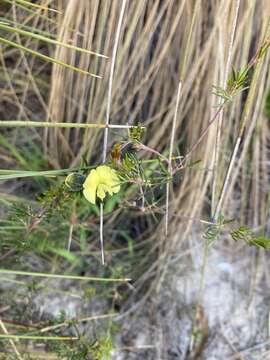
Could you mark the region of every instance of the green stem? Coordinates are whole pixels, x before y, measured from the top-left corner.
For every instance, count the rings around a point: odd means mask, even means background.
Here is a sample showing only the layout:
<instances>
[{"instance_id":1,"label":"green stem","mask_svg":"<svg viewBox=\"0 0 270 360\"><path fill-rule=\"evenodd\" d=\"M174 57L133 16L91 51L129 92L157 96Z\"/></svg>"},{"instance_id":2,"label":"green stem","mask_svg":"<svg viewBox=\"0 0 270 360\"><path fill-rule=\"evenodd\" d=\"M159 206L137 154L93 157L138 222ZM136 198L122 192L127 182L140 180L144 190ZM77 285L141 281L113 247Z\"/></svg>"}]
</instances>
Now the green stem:
<instances>
[{"instance_id":1,"label":"green stem","mask_svg":"<svg viewBox=\"0 0 270 360\"><path fill-rule=\"evenodd\" d=\"M109 58L108 57L102 54L89 50L85 49L55 40L45 36L31 32L23 30L19 28L10 26L0 21L0 29L14 33L17 33L24 36L31 37L35 39L43 41L51 44L65 47L74 50L86 53L90 55L95 55L99 57L105 58Z\"/></svg>"},{"instance_id":2,"label":"green stem","mask_svg":"<svg viewBox=\"0 0 270 360\"><path fill-rule=\"evenodd\" d=\"M68 64L56 59L43 54L37 51L35 51L31 49L12 41L8 40L4 38L0 37L0 42L4 43L5 44L19 49L25 52L38 57L48 62L51 62L65 67L74 71L78 72L82 74L89 75L93 77L101 79L102 77L98 75L94 74L91 73L87 71Z\"/></svg>"},{"instance_id":3,"label":"green stem","mask_svg":"<svg viewBox=\"0 0 270 360\"><path fill-rule=\"evenodd\" d=\"M128 282L132 279L122 278L117 279L111 278L107 278L91 277L85 276L65 275L56 274L44 273L40 273L21 271L1 269L0 270L0 274L9 274L14 275L29 276L38 277L51 278L66 279L81 280L85 281L106 282Z\"/></svg>"},{"instance_id":4,"label":"green stem","mask_svg":"<svg viewBox=\"0 0 270 360\"><path fill-rule=\"evenodd\" d=\"M67 341L74 340L78 340L78 338L76 337L70 337L52 336L39 336L21 335L2 334L0 334L0 339L13 339L18 340L16 339L34 340L41 340L46 341L50 340L57 341L55 340L62 341Z\"/></svg>"},{"instance_id":5,"label":"green stem","mask_svg":"<svg viewBox=\"0 0 270 360\"><path fill-rule=\"evenodd\" d=\"M36 127L57 128L85 128L104 129L108 128L117 129L128 129L136 127L137 126L125 125L119 125L105 124L83 123L79 123L57 122L35 121L29 121L25 120L21 121L17 120L0 120L0 127Z\"/></svg>"},{"instance_id":6,"label":"green stem","mask_svg":"<svg viewBox=\"0 0 270 360\"><path fill-rule=\"evenodd\" d=\"M18 3L23 4L21 5L33 7L37 9L51 11L59 14L63 14L61 12L53 8L48 7L33 3L29 1L23 0L17 0L14 2Z\"/></svg>"}]
</instances>

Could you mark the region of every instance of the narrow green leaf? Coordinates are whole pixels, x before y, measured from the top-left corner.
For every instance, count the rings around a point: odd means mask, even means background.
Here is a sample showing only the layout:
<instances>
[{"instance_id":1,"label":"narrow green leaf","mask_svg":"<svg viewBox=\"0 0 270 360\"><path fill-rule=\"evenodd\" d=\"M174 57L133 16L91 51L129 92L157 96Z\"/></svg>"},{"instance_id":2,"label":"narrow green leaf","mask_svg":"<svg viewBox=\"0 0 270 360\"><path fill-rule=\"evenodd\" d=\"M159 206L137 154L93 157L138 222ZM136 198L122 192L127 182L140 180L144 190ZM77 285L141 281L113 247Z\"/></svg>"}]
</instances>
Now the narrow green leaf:
<instances>
[{"instance_id":1,"label":"narrow green leaf","mask_svg":"<svg viewBox=\"0 0 270 360\"><path fill-rule=\"evenodd\" d=\"M10 26L1 22L0 23L0 29L2 29L10 32L17 33L21 35L29 37L46 42L52 44L65 47L71 49L92 55L96 55L96 56L104 58L108 58L108 57L102 54L89 50L85 49L72 45L58 41L48 37L31 32L20 29L19 28Z\"/></svg>"},{"instance_id":2,"label":"narrow green leaf","mask_svg":"<svg viewBox=\"0 0 270 360\"><path fill-rule=\"evenodd\" d=\"M15 0L15 3L25 6L33 7L34 8L38 9L45 10L61 14L62 13L58 10L51 8L49 8L49 7L34 3L31 2L26 0Z\"/></svg>"},{"instance_id":3,"label":"narrow green leaf","mask_svg":"<svg viewBox=\"0 0 270 360\"><path fill-rule=\"evenodd\" d=\"M47 249L55 254L64 258L72 264L76 263L77 262L81 260L76 256L76 255L69 251L65 249L60 249L52 247L48 247Z\"/></svg>"},{"instance_id":4,"label":"narrow green leaf","mask_svg":"<svg viewBox=\"0 0 270 360\"><path fill-rule=\"evenodd\" d=\"M56 341L65 341L78 340L78 338L76 337L72 337L54 336L44 336L26 335L0 334L0 339L4 339L25 340L36 340L51 341L49 340Z\"/></svg>"},{"instance_id":5,"label":"narrow green leaf","mask_svg":"<svg viewBox=\"0 0 270 360\"><path fill-rule=\"evenodd\" d=\"M121 278L123 279L107 278L92 277L86 276L66 275L59 274L43 273L34 272L20 271L14 270L0 269L0 274L8 274L12 275L29 276L35 277L52 278L64 279L75 280L89 281L102 282L127 282L131 280L132 279Z\"/></svg>"},{"instance_id":6,"label":"narrow green leaf","mask_svg":"<svg viewBox=\"0 0 270 360\"><path fill-rule=\"evenodd\" d=\"M260 237L252 238L253 239L249 240L249 244L252 245L253 245L264 248L265 249L270 249L270 239L268 238L263 237L265 236L258 236Z\"/></svg>"},{"instance_id":7,"label":"narrow green leaf","mask_svg":"<svg viewBox=\"0 0 270 360\"><path fill-rule=\"evenodd\" d=\"M82 74L90 75L90 76L101 79L102 77L98 75L90 73L91 72L86 71L65 63L61 61L56 59L40 53L34 50L30 49L15 42L0 37L0 42L17 48L25 52L27 52L44 60L50 62L63 66L71 70L78 72Z\"/></svg>"}]
</instances>

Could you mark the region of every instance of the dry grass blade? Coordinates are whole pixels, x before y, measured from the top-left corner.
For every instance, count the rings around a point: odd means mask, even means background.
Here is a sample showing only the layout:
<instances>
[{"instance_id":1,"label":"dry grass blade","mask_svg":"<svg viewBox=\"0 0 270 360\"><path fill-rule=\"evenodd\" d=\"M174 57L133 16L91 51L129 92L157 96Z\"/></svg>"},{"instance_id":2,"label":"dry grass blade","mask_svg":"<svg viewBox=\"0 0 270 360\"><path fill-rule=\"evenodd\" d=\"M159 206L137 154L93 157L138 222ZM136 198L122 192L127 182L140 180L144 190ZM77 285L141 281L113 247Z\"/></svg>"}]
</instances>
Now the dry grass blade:
<instances>
[{"instance_id":1,"label":"dry grass blade","mask_svg":"<svg viewBox=\"0 0 270 360\"><path fill-rule=\"evenodd\" d=\"M182 85L182 81L180 81L178 87L176 100L175 111L173 120L171 138L170 142L169 157L168 171L172 177L172 162L174 143L176 127L176 124L178 112L180 97ZM166 205L165 218L165 234L166 238L168 236L169 216L169 190L170 186L169 181L166 185L166 202L165 207Z\"/></svg>"},{"instance_id":2,"label":"dry grass blade","mask_svg":"<svg viewBox=\"0 0 270 360\"><path fill-rule=\"evenodd\" d=\"M233 169L235 165L236 157L238 153L241 141L246 127L249 119L252 106L252 101L254 100L256 92L256 88L258 85L260 73L262 67L262 63L263 59L259 57L258 60L253 61L256 57L257 52L254 58L250 62L251 65L255 64L255 68L247 99L245 105L240 123L239 129L236 140L234 145L229 164L224 180L223 184L214 213L214 218L215 220L219 217L224 199L226 195ZM270 22L267 23L266 34L263 41L269 41L269 36Z\"/></svg>"},{"instance_id":3,"label":"dry grass blade","mask_svg":"<svg viewBox=\"0 0 270 360\"><path fill-rule=\"evenodd\" d=\"M217 184L218 168L217 170L218 164L218 159L220 154L221 140L221 131L222 131L224 111L222 110L219 116L217 127L217 131L215 148L213 156L214 161L213 166L213 186L212 190L211 209L212 216L214 215L216 188ZM237 22L240 5L240 0L235 3L235 11L233 20L232 24L232 28L230 32L230 36L228 48L228 55L225 70L223 84L223 89L227 89L227 83L232 63L233 45L235 34Z\"/></svg>"},{"instance_id":4,"label":"dry grass blade","mask_svg":"<svg viewBox=\"0 0 270 360\"><path fill-rule=\"evenodd\" d=\"M13 349L15 354L16 354L16 356L19 360L23 360L23 359L18 350L13 340L11 339L9 334L2 320L0 318L0 325L3 331L9 340L10 344ZM1 333L0 335L1 337Z\"/></svg>"}]
</instances>

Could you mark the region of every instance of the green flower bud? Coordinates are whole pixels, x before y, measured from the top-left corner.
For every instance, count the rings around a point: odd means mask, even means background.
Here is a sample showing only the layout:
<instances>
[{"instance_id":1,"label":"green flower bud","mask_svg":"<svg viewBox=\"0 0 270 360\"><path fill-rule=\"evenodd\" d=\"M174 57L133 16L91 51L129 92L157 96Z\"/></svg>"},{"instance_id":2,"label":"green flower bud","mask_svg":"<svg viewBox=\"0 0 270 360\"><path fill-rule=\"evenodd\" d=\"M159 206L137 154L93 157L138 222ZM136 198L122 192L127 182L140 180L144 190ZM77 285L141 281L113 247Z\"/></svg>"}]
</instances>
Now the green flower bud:
<instances>
[{"instance_id":1,"label":"green flower bud","mask_svg":"<svg viewBox=\"0 0 270 360\"><path fill-rule=\"evenodd\" d=\"M80 191L83 189L83 185L85 178L86 177L82 174L77 172L78 173L71 173L67 176L65 180L65 184L69 191L73 191L75 192Z\"/></svg>"}]
</instances>

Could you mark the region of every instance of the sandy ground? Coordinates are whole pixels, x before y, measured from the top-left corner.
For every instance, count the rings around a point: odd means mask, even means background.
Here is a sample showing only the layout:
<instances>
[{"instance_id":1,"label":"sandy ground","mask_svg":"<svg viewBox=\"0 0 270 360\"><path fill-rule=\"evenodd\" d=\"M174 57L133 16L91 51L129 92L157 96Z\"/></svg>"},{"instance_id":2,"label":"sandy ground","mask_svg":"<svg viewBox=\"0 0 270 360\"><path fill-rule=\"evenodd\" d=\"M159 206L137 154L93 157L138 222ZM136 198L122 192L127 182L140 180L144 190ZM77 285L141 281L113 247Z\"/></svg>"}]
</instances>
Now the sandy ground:
<instances>
[{"instance_id":1,"label":"sandy ground","mask_svg":"<svg viewBox=\"0 0 270 360\"><path fill-rule=\"evenodd\" d=\"M121 329L116 336L116 351L111 355L111 360L171 360L175 359L228 360L263 360L270 359L269 315L270 294L269 289L269 254L261 250L221 240L212 247L209 251L205 274L203 296L198 300L201 275L202 254L201 237L194 237L189 242L188 249L178 253L173 257L159 295L155 294L142 306L137 308L135 312L126 316L119 321ZM65 296L63 292L58 293L53 291L45 295L42 291L35 299L36 308L41 316L51 314L56 316L64 309L69 318L78 317L89 314L102 314L107 312L106 301L84 300L77 288L71 283L67 282L58 284L54 282L52 287L70 293ZM94 331L91 327L91 323L84 324L90 335ZM6 290L15 285L8 282L2 282ZM197 314L196 328L194 326L195 314Z\"/></svg>"},{"instance_id":2,"label":"sandy ground","mask_svg":"<svg viewBox=\"0 0 270 360\"><path fill-rule=\"evenodd\" d=\"M170 268L159 297L155 296L132 317L128 318L124 323L122 335L119 342L121 346L135 347L130 351L115 352L113 360L151 359L170 360L176 359L229 360L257 360L270 359L269 316L269 297L267 254L256 249L232 243L215 246L210 249L205 274L203 295L197 307L202 257L202 249L198 240L192 241L190 255L179 259ZM196 328L193 327L195 314L197 314ZM142 349L147 346L154 345L153 349Z\"/></svg>"}]
</instances>

